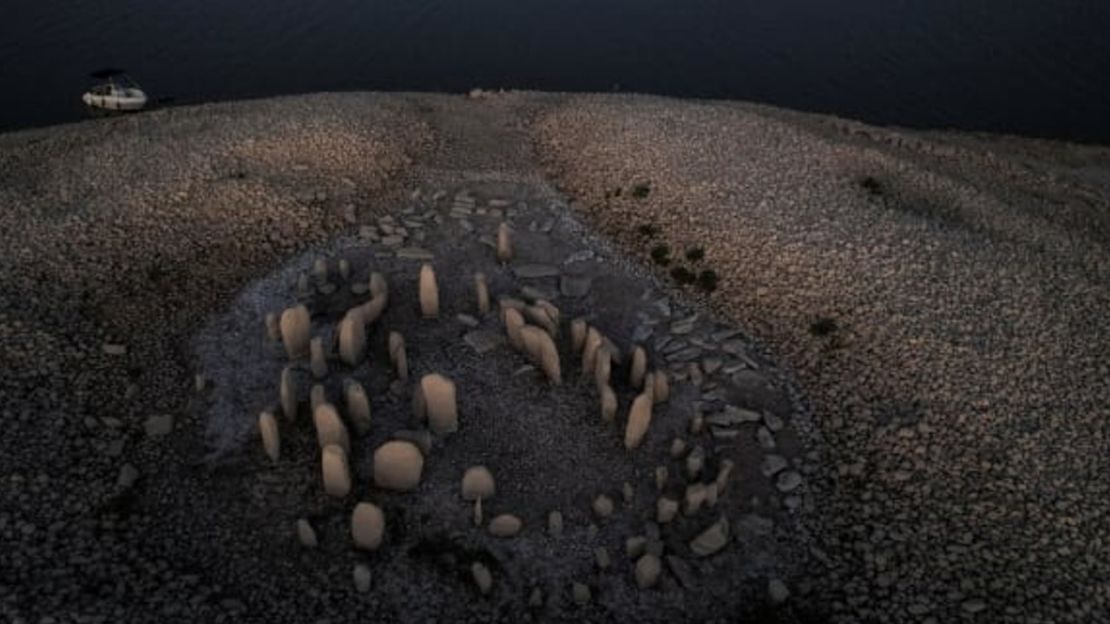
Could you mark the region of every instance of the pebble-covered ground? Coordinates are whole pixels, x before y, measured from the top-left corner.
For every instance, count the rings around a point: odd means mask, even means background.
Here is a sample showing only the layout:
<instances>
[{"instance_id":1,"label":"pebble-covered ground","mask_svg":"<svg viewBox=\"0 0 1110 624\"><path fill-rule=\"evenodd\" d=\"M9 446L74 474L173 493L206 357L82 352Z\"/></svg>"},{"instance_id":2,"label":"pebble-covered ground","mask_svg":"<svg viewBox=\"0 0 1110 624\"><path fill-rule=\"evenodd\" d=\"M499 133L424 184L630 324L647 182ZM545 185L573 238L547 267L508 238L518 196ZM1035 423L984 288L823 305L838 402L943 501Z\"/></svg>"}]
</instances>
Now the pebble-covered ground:
<instances>
[{"instance_id":1,"label":"pebble-covered ground","mask_svg":"<svg viewBox=\"0 0 1110 624\"><path fill-rule=\"evenodd\" d=\"M586 96L569 99L535 118L537 150L562 188L579 200L583 215L664 274L711 269L720 277L709 302L761 337L795 371L814 407L816 427L824 440L824 471L815 482L820 508L808 595L801 598L815 617L845 622L1089 622L1110 620L1110 481L1110 256L1110 150L1016 139L878 129L840 120L730 103L688 103L628 96ZM689 248L704 249L704 259L694 262L683 256Z\"/></svg>"},{"instance_id":2,"label":"pebble-covered ground","mask_svg":"<svg viewBox=\"0 0 1110 624\"><path fill-rule=\"evenodd\" d=\"M715 617L761 621L1088 622L1110 618L1107 497L1110 271L1110 155L1106 150L994 137L892 131L761 107L625 96L506 94L486 97L344 93L174 109L0 137L0 619L16 622L330 621L430 619L445 604L455 620L619 620L633 612L676 620ZM250 433L219 436L229 384L211 347L224 327L229 345L244 344L243 302L293 301L282 274L349 239L396 259L481 237L496 199L530 216L514 225L524 237L554 232L559 245L585 245L646 284L658 279L640 314L610 326L615 341L648 345L654 361L673 367L677 406L695 390L714 420L712 454L740 431L741 493L720 503L728 548L700 560L687 540L702 515L679 524L679 541L646 522L644 549L666 553L659 587L636 591L627 559L613 551L611 568L590 564L588 486L562 491L572 555L560 560L538 510L521 510L537 560L558 560L537 605L519 559L504 567L485 557L493 588L483 598L480 577L457 569L483 540L429 564L409 563L401 534L367 557L345 543L347 503L322 502L314 459L298 456L273 468ZM791 371L810 402L751 416L723 406L759 397L720 393L726 385L754 381L756 371L792 388ZM437 467L431 454L426 506L454 504L439 472L474 461L475 445L462 436L454 459ZM454 365L471 361L476 331L497 335L496 319L456 319L458 344L443 351ZM563 269L550 294L575 310L584 282ZM320 545L306 548L291 519L308 518ZM523 507L535 501L498 478L509 487L500 505ZM600 234L559 230L572 215L569 208ZM355 496L379 500L361 466ZM621 483L598 484L624 513ZM374 265L363 252L352 257L359 280ZM441 219L455 242L434 239ZM458 271L473 257L446 254ZM526 441L508 446L527 464ZM407 507L387 497L386 511ZM291 448L311 449L311 436Z\"/></svg>"}]
</instances>

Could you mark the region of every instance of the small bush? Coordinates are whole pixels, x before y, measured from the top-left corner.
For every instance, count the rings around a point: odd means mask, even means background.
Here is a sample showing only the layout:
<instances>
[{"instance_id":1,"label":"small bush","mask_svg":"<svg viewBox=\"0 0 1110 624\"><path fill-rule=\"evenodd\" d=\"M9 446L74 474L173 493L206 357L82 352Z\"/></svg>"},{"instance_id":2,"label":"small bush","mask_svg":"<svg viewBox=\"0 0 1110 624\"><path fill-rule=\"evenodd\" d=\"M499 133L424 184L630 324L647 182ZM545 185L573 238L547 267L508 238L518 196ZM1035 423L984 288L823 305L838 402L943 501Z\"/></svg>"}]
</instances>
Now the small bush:
<instances>
[{"instance_id":1,"label":"small bush","mask_svg":"<svg viewBox=\"0 0 1110 624\"><path fill-rule=\"evenodd\" d=\"M634 186L631 191L634 198L641 199L646 198L649 194L651 190L649 184L645 183L641 183Z\"/></svg>"},{"instance_id":2,"label":"small bush","mask_svg":"<svg viewBox=\"0 0 1110 624\"><path fill-rule=\"evenodd\" d=\"M812 335L817 336L826 336L833 333L839 328L836 320L829 317L820 317L811 324L809 330Z\"/></svg>"},{"instance_id":3,"label":"small bush","mask_svg":"<svg viewBox=\"0 0 1110 624\"><path fill-rule=\"evenodd\" d=\"M650 253L653 261L660 265L665 266L670 263L670 249L668 245L664 244L659 244L652 248Z\"/></svg>"},{"instance_id":4,"label":"small bush","mask_svg":"<svg viewBox=\"0 0 1110 624\"><path fill-rule=\"evenodd\" d=\"M685 254L686 258L692 262L698 262L702 260L705 255L705 250L701 247L694 247L686 250Z\"/></svg>"},{"instance_id":5,"label":"small bush","mask_svg":"<svg viewBox=\"0 0 1110 624\"><path fill-rule=\"evenodd\" d=\"M686 285L694 283L697 277L692 271L683 266L678 266L671 270L671 276L677 282L682 285Z\"/></svg>"},{"instance_id":6,"label":"small bush","mask_svg":"<svg viewBox=\"0 0 1110 624\"><path fill-rule=\"evenodd\" d=\"M710 269L707 269L700 272L697 277L697 285L703 290L707 292L713 292L718 287L718 276L714 270Z\"/></svg>"},{"instance_id":7,"label":"small bush","mask_svg":"<svg viewBox=\"0 0 1110 624\"><path fill-rule=\"evenodd\" d=\"M660 231L658 226L653 223L645 223L647 224L642 224L637 227L637 231L642 237L651 238L659 234Z\"/></svg>"}]
</instances>

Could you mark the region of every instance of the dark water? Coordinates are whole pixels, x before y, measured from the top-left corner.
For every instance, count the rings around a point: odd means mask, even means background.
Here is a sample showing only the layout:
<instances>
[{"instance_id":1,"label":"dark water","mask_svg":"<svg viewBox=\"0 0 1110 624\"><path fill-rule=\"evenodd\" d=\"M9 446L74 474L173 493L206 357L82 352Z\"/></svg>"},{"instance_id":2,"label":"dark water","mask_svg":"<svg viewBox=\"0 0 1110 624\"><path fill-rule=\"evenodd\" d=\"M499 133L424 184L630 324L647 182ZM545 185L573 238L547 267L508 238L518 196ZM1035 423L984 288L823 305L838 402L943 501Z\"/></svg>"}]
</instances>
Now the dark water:
<instances>
[{"instance_id":1,"label":"dark water","mask_svg":"<svg viewBox=\"0 0 1110 624\"><path fill-rule=\"evenodd\" d=\"M86 72L104 66L126 67L153 97L172 97L180 103L327 90L398 90L463 91L475 86L580 91L620 90L686 96L744 99L888 124L997 131L1110 144L1110 0L4 0L0 5L0 82L6 93L0 111L0 130L84 119L79 97L89 83Z\"/></svg>"}]
</instances>

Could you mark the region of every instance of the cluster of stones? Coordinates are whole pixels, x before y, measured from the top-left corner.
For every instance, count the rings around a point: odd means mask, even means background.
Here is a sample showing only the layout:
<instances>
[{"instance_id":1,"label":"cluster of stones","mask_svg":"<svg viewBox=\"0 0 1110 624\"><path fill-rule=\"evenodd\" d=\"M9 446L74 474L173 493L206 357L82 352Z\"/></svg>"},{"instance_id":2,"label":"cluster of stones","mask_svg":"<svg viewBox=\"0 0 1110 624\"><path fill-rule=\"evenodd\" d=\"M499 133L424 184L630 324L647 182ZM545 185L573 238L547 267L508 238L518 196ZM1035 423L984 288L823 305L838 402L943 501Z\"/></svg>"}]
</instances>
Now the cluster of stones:
<instances>
[{"instance_id":1,"label":"cluster of stones","mask_svg":"<svg viewBox=\"0 0 1110 624\"><path fill-rule=\"evenodd\" d=\"M580 358L582 377L593 381L601 423L614 426L623 412L623 444L630 452L640 447L651 428L654 408L669 399L671 379L688 381L702 393L688 430L693 437L708 431L714 439L733 439L743 424L762 423L756 434L764 449L774 449L774 433L783 427L782 420L724 403L716 374L737 375L757 368L730 331L700 338L692 335L698 316L671 322L669 306L664 300L650 304L663 318L642 312L629 354L623 352L600 328L579 317L569 322L569 352ZM707 450L676 437L670 447L670 457L683 465L685 491L676 496L667 465L657 467L653 478L659 494L654 507L655 534L629 537L625 552L634 560L633 577L641 588L657 584L665 561L677 578L684 575L682 558L664 553L657 527L715 506L725 490L735 465L727 459L719 461L715 474L706 474ZM563 384L564 371L557 342L564 326L560 309L542 296L500 297L496 303L509 345L528 358L551 384ZM349 433L339 410L326 399L322 385L315 385L310 393L325 493L345 498L351 490ZM418 487L430 444L414 431L400 431L373 453L373 481L380 488L408 493ZM353 368L365 357L367 329L379 319L390 298L384 276L373 272L367 284L351 284L352 293L370 293L370 300L347 311L337 326L338 360ZM328 374L331 346L313 334L308 308L300 304L267 318L267 329L272 339L281 340L291 361L307 358L312 375L319 380ZM435 435L447 435L459 429L455 384L443 375L433 373L420 378L413 388L412 415ZM472 522L497 538L516 537L525 528L521 517L504 513L485 521L482 505L497 493L493 476L485 466L474 466L462 475L461 498L472 505ZM412 231L423 240L422 222L442 220L435 210L421 216L410 208L400 226L390 217L380 218L377 232L363 232L364 237L395 248L389 255L428 260L433 255L420 249L402 246ZM382 509L370 502L358 502L351 516L351 535L356 548L375 551L381 544L387 519ZM352 378L344 381L346 421L362 436L371 426L369 399L363 386ZM730 540L730 524L723 515L688 542L689 551L700 558L719 552ZM434 266L427 263L420 268L418 283L420 314L431 320L442 314ZM786 493L800 485L801 478L780 455L768 455L763 465L764 475L777 477L778 488ZM259 429L266 454L275 462L280 459L280 426L273 409L259 415ZM403 336L395 331L388 334L388 354L394 376L403 383L409 379L409 365ZM502 264L513 261L513 230L502 220L494 235L482 238ZM291 368L287 366L280 379L280 410L290 422L297 416L297 390ZM451 216L463 223L475 211L500 218L502 208L476 208L470 195L459 195L451 208ZM473 307L483 316L492 310L487 277L479 272L473 276ZM469 571L482 594L491 591L494 577L482 563L474 563ZM328 264L318 260L312 276L320 293L333 292ZM656 337L650 348L664 360L650 369L646 342L664 321L670 323L669 331ZM633 400L621 410L613 371L622 371L620 383L635 392ZM614 513L614 502L603 494L594 500L593 514L606 518ZM316 543L311 526L302 519L297 528L303 543ZM589 585L575 583L571 593L578 602L590 600ZM548 531L561 533L562 515L556 510L549 516ZM609 553L602 547L595 553L599 569L609 568ZM341 280L349 280L351 267L341 260L336 269ZM356 584L369 586L368 570L355 569ZM718 345L734 360L712 355L694 361ZM515 269L519 276L540 270L529 265ZM632 487L625 483L625 500L631 503ZM297 289L312 288L303 275Z\"/></svg>"}]
</instances>

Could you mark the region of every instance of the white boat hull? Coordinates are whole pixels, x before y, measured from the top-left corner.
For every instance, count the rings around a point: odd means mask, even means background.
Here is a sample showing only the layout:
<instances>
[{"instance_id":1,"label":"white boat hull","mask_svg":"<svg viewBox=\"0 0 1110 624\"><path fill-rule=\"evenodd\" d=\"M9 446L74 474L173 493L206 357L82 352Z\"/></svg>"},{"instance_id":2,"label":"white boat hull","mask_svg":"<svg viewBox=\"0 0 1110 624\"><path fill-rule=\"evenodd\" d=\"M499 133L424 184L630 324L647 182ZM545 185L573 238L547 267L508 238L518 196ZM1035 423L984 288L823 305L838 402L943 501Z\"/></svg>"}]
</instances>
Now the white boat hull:
<instances>
[{"instance_id":1,"label":"white boat hull","mask_svg":"<svg viewBox=\"0 0 1110 624\"><path fill-rule=\"evenodd\" d=\"M99 108L108 110L127 111L132 111L139 110L145 107L147 103L147 97L143 92L135 89L130 89L124 94L114 94L102 95L87 92L81 97L85 104L91 107Z\"/></svg>"}]
</instances>

